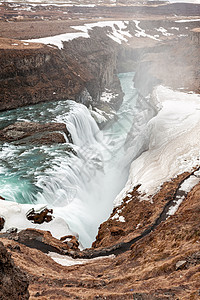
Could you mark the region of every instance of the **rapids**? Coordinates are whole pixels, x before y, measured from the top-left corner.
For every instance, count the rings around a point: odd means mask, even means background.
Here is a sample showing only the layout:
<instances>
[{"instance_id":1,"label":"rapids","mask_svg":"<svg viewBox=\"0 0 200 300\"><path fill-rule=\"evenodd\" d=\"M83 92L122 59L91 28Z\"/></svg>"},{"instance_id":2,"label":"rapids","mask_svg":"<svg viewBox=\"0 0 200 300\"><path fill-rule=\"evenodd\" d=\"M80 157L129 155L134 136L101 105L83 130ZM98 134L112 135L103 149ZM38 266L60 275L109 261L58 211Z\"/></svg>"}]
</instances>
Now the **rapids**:
<instances>
[{"instance_id":1,"label":"rapids","mask_svg":"<svg viewBox=\"0 0 200 300\"><path fill-rule=\"evenodd\" d=\"M133 83L134 73L118 74L125 97L117 115L117 120L100 131L89 111L84 105L70 100L43 103L0 113L0 127L2 128L17 121L54 122L64 122L71 134L74 144L69 144L66 136L66 144L61 144L49 146L42 146L28 145L16 146L12 144L4 143L0 144L0 193L6 200L31 205L41 204L53 208L54 216L64 219L69 226L71 231L77 233L83 247L89 247L94 240L100 224L108 218L113 208L114 199L123 188L128 178L130 164L135 157L146 149L148 143L145 136L146 121L154 115L154 109L146 101L142 104ZM74 149L76 155L70 151L70 146ZM37 225L38 230L41 225ZM132 133L130 138L130 129Z\"/></svg>"}]
</instances>

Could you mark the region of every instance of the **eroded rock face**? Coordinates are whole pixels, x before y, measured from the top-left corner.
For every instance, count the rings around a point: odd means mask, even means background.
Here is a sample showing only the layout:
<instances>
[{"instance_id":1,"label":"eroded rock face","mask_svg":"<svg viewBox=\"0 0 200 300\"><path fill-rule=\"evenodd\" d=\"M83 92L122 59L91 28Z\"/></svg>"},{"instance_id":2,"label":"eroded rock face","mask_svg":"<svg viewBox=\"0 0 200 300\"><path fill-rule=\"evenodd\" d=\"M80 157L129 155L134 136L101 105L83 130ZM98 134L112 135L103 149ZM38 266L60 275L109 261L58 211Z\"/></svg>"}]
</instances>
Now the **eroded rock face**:
<instances>
[{"instance_id":1,"label":"eroded rock face","mask_svg":"<svg viewBox=\"0 0 200 300\"><path fill-rule=\"evenodd\" d=\"M92 101L98 101L101 94L105 87L111 88L118 91L119 97L115 102L118 107L122 100L122 94L118 78L116 75L116 61L117 49L114 42L106 36L102 30L95 30L90 39L75 39L65 44L63 49L61 50L44 46L39 49L13 50L8 49L4 50L0 49L0 68L1 88L0 86L1 100L0 111L19 107L46 101L68 99L75 100L88 106L92 97Z\"/></svg>"},{"instance_id":2,"label":"eroded rock face","mask_svg":"<svg viewBox=\"0 0 200 300\"><path fill-rule=\"evenodd\" d=\"M16 51L8 50L0 50L0 69L1 85L0 92L2 96L0 110L5 110L24 106L41 102L53 100L70 99L74 100L80 93L84 87L83 80L71 71L66 61L64 61L61 54L58 50L48 47L44 47L39 50L37 49L32 49Z\"/></svg>"},{"instance_id":3,"label":"eroded rock face","mask_svg":"<svg viewBox=\"0 0 200 300\"><path fill-rule=\"evenodd\" d=\"M23 272L17 267L15 265L10 255L5 248L2 242L0 242L0 299L5 300L11 299L16 300L14 299L19 300L19 299L24 300L29 299L28 284L28 280L24 272Z\"/></svg>"},{"instance_id":4,"label":"eroded rock face","mask_svg":"<svg viewBox=\"0 0 200 300\"><path fill-rule=\"evenodd\" d=\"M65 143L66 141L62 133L60 132L64 132L68 138L69 142L73 143L71 135L67 129L65 124L61 123L48 123L44 124L33 122L17 122L13 124L8 126L1 130L0 131L0 139L1 141L10 142L15 142L18 144L24 144L29 143L42 144Z\"/></svg>"},{"instance_id":5,"label":"eroded rock face","mask_svg":"<svg viewBox=\"0 0 200 300\"><path fill-rule=\"evenodd\" d=\"M34 248L39 250L45 253L52 252L58 253L61 254L69 254L73 250L77 250L79 254L80 250L78 248L79 244L75 236L66 236L62 238L61 239L61 240L54 238L49 231L43 231L43 230L28 228L30 229L23 230L19 232L3 233L0 236L2 238L7 238L11 240L14 240L21 244L23 244L31 248Z\"/></svg>"}]
</instances>

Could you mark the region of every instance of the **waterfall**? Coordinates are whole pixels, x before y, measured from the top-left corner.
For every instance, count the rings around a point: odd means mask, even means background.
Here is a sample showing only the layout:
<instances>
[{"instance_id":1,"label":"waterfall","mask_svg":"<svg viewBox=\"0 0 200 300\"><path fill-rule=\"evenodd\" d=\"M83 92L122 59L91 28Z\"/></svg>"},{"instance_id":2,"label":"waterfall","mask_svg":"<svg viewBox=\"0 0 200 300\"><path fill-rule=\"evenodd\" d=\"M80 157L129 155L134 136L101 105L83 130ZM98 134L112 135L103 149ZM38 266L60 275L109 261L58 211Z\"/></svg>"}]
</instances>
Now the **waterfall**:
<instances>
[{"instance_id":1,"label":"waterfall","mask_svg":"<svg viewBox=\"0 0 200 300\"><path fill-rule=\"evenodd\" d=\"M0 114L0 119L12 122L17 119L23 119L31 121L48 122L64 122L72 137L73 145L69 143L49 146L16 146L7 144L1 145L1 150L0 158L2 162L2 170L0 180L0 194L8 200L24 204L28 202L32 206L41 204L53 209L55 217L65 221L73 232L78 233L80 240L84 247L89 247L97 234L98 226L109 217L113 207L113 201L124 186L128 177L129 166L133 158L146 147L145 133L146 127L146 121L154 115L152 107L147 103L141 103L133 84L134 73L128 73L119 75L125 96L123 103L117 114L117 121L100 131L89 111L84 105L69 100L36 105ZM37 224L38 229L42 228ZM139 114L143 118L138 118Z\"/></svg>"}]
</instances>

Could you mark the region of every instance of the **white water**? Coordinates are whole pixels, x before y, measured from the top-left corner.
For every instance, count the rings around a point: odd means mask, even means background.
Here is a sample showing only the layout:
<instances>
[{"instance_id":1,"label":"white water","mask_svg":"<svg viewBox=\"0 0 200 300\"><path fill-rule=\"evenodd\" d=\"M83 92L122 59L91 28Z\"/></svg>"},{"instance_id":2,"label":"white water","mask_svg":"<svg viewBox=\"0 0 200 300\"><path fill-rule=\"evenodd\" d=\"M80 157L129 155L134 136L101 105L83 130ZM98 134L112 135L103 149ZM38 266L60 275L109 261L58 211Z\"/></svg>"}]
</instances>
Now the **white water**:
<instances>
[{"instance_id":1,"label":"white water","mask_svg":"<svg viewBox=\"0 0 200 300\"><path fill-rule=\"evenodd\" d=\"M70 145L44 146L16 146L4 144L0 155L2 162L2 167L0 181L0 187L1 195L10 201L16 201L20 203L33 203L27 209L37 204L46 204L54 209L54 216L59 220L65 221L73 232L78 233L81 242L84 247L90 246L96 235L100 224L109 217L113 207L113 201L124 186L128 177L129 166L132 159L145 149L146 139L143 139L145 130L146 118L153 116L153 108L146 103L144 108L138 99L136 91L133 86L133 73L127 73L120 76L122 87L125 93L123 104L117 114L119 120L100 131L87 108L81 104L70 101L62 101L55 103L48 103L17 110L11 113L2 113L0 117L5 123L23 119L44 122L51 121L64 122L71 133L74 142L73 149L77 152L77 156L66 150ZM132 126L134 146L126 138ZM14 220L10 217L9 226L15 226ZM128 151L125 146L126 141L131 146ZM135 121L139 126L131 125ZM36 228L42 228L40 224ZM27 227L27 222L23 225Z\"/></svg>"}]
</instances>

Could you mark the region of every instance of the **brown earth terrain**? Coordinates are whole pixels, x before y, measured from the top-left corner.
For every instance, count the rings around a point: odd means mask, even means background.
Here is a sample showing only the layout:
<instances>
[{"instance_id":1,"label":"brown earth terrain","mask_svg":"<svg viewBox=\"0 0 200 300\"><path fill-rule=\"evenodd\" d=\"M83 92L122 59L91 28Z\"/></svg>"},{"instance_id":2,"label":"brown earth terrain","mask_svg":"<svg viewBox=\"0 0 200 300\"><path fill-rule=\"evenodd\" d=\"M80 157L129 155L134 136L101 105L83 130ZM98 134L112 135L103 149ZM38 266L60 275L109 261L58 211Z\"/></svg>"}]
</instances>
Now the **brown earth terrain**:
<instances>
[{"instance_id":1,"label":"brown earth terrain","mask_svg":"<svg viewBox=\"0 0 200 300\"><path fill-rule=\"evenodd\" d=\"M1 11L0 66L0 91L1 95L0 110L5 110L44 101L70 98L85 103L103 107L99 100L99 94L107 87L117 92L121 93L115 73L119 71L123 72L136 70L135 83L141 95L146 96L158 82L175 88L199 93L200 89L199 73L200 69L200 61L199 40L196 36L200 22L174 23L175 19L199 17L199 5L162 5L155 9L149 6L128 7L121 5L117 7L81 8L73 7L65 14L67 8L36 7L35 12L17 11L4 2L0 7ZM159 191L148 200L142 202L136 186L120 207L115 208L109 219L102 224L91 249L78 250L77 240L72 236L58 240L52 237L50 233L32 229L21 231L1 234L1 240L5 246L0 245L0 260L1 264L0 277L0 298L5 300L14 299L28 299L28 290L32 299L90 299L193 300L200 298L200 225L199 212L200 183L196 185L184 198L183 202L176 213L168 218L164 210L175 200L181 183L193 173L185 172L163 184ZM95 29L91 34L91 38L75 40L65 44L63 50L39 44L27 45L18 40L57 34L71 31L70 25L80 25L86 22L79 19L81 15L92 21L97 20L100 15L104 20L113 19L133 20L137 18L141 21L140 26L149 34L155 34L155 28L163 27L169 29L179 25L179 31L173 30L174 36L163 36L160 42L151 39L134 37L129 41L129 45L117 45L107 38L106 29ZM28 124L33 127L27 132L25 123L4 128L0 133L1 137L9 136L10 140L30 138L33 131L43 132L41 124ZM85 264L65 267L59 264L45 253L50 252L85 259ZM125 222L120 222L113 218L116 213L125 218ZM53 130L67 130L60 124L54 125ZM130 32L135 32L135 23L130 23L129 28ZM117 110L121 101L122 93L114 105ZM102 257L88 260L89 257ZM47 123L42 126L53 126ZM8 135L10 129L13 135ZM45 22L44 17L50 20ZM197 170L200 166L194 166Z\"/></svg>"},{"instance_id":2,"label":"brown earth terrain","mask_svg":"<svg viewBox=\"0 0 200 300\"><path fill-rule=\"evenodd\" d=\"M49 257L40 251L20 244L13 240L3 238L1 239L5 246L12 255L15 264L27 274L29 279L29 290L31 299L182 299L198 299L200 290L200 249L199 242L200 227L198 215L199 213L199 200L200 186L198 183L186 197L176 214L160 224L157 229L132 245L131 249L117 256L113 256L92 260L83 265L79 265L68 267L62 266L56 263ZM138 232L139 235L145 223L151 222L146 216L156 215L157 208L157 204L164 202L174 194L176 184L186 176L184 173L171 182L165 184L159 193L153 197L155 202L149 210L150 204L146 202L139 206L133 196L133 201L137 206L137 210L129 212L126 204L123 210L123 214L127 220L123 231L125 234L119 232L114 236L115 242L126 238L127 229L129 233L128 238L135 234L134 229L138 221L142 224ZM154 213L146 214L145 203L148 210ZM132 201L129 201L130 209L132 209ZM109 222L107 231L111 232ZM121 228L114 221L116 227ZM135 214L135 218L129 217ZM131 227L133 231L131 234Z\"/></svg>"}]
</instances>

